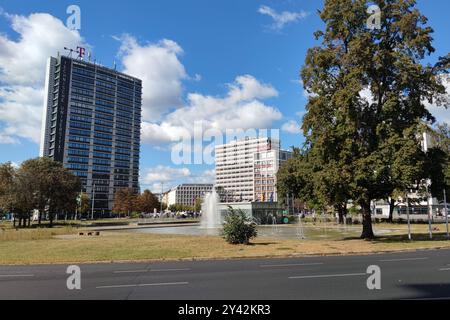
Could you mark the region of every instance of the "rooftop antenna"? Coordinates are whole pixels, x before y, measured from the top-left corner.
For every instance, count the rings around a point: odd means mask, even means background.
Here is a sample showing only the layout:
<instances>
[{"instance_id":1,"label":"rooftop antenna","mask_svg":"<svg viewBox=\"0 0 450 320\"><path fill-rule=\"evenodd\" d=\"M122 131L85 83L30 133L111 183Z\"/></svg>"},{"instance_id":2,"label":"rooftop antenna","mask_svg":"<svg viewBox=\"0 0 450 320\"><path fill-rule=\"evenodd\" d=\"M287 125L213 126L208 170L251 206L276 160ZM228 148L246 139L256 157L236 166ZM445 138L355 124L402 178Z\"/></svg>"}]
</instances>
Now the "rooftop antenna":
<instances>
[{"instance_id":1,"label":"rooftop antenna","mask_svg":"<svg viewBox=\"0 0 450 320\"><path fill-rule=\"evenodd\" d=\"M64 50L69 51L69 54L67 56L70 58L72 58L72 54L74 51L74 50L70 48L64 47Z\"/></svg>"},{"instance_id":2,"label":"rooftop antenna","mask_svg":"<svg viewBox=\"0 0 450 320\"><path fill-rule=\"evenodd\" d=\"M114 67L115 72L116 70L116 63L115 59L113 63Z\"/></svg>"},{"instance_id":3,"label":"rooftop antenna","mask_svg":"<svg viewBox=\"0 0 450 320\"><path fill-rule=\"evenodd\" d=\"M88 54L88 61L91 62L91 51L89 51Z\"/></svg>"}]
</instances>

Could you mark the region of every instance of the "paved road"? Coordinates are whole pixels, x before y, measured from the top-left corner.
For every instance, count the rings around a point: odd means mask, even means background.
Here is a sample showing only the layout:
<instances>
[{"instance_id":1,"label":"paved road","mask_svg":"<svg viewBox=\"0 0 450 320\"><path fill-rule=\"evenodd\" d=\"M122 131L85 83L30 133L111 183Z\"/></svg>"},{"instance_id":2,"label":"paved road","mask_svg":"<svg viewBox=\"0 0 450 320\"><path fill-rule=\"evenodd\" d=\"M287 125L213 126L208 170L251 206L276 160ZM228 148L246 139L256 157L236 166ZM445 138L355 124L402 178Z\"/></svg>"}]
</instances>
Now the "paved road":
<instances>
[{"instance_id":1,"label":"paved road","mask_svg":"<svg viewBox=\"0 0 450 320\"><path fill-rule=\"evenodd\" d=\"M68 290L66 285L68 265L42 266L0 266L0 299L184 299L219 299L223 300L248 299L380 299L450 299L450 250L431 251L363 256L331 257L315 257L288 259L271 259L183 262L80 265L81 271L81 290ZM369 265L378 265L381 269L381 290L368 290L366 284L368 276L366 272Z\"/></svg>"}]
</instances>

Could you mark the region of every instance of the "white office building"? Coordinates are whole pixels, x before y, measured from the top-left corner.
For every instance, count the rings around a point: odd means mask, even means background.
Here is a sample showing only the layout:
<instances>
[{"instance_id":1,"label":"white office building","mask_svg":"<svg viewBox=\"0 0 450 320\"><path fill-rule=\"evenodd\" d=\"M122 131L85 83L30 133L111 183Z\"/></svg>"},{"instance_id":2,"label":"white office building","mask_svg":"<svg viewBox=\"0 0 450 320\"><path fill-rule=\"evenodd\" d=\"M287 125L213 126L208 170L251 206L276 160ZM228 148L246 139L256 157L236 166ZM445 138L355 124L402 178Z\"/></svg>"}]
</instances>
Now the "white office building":
<instances>
[{"instance_id":1,"label":"white office building","mask_svg":"<svg viewBox=\"0 0 450 320\"><path fill-rule=\"evenodd\" d=\"M229 143L215 147L216 163L216 184L217 188L223 188L232 199L228 199L228 201L244 202L275 202L278 200L276 188L276 175L281 163L292 156L292 152L280 150L280 144L279 140L268 138L246 138L242 140L235 140Z\"/></svg>"},{"instance_id":2,"label":"white office building","mask_svg":"<svg viewBox=\"0 0 450 320\"><path fill-rule=\"evenodd\" d=\"M197 199L203 199L204 196L212 191L213 185L211 184L182 184L173 188L162 196L163 202L169 206L179 204L189 206L194 206Z\"/></svg>"}]
</instances>

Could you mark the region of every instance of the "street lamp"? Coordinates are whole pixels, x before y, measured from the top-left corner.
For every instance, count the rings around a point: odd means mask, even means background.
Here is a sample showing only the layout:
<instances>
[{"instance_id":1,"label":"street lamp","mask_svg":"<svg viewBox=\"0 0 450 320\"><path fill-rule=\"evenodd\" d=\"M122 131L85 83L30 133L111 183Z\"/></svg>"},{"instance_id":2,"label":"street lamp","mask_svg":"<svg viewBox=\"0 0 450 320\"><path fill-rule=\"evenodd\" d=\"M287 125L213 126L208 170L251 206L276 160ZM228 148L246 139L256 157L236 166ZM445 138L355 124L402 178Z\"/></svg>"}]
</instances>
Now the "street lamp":
<instances>
[{"instance_id":1,"label":"street lamp","mask_svg":"<svg viewBox=\"0 0 450 320\"><path fill-rule=\"evenodd\" d=\"M450 239L449 231L448 216L447 203L446 192L445 187L443 192L444 198L444 210L446 225L447 239Z\"/></svg>"},{"instance_id":2,"label":"street lamp","mask_svg":"<svg viewBox=\"0 0 450 320\"><path fill-rule=\"evenodd\" d=\"M410 217L409 204L409 200L407 192L406 194L406 209L407 215L408 231L408 238L411 242L412 238L411 231Z\"/></svg>"},{"instance_id":3,"label":"street lamp","mask_svg":"<svg viewBox=\"0 0 450 320\"><path fill-rule=\"evenodd\" d=\"M91 216L91 220L95 219L94 218L94 211L95 195L95 183L93 183L92 192L92 201Z\"/></svg>"},{"instance_id":4,"label":"street lamp","mask_svg":"<svg viewBox=\"0 0 450 320\"><path fill-rule=\"evenodd\" d=\"M428 219L429 229L429 235L431 240L433 238L432 229L432 210L430 210L430 203L429 198L430 196L429 192L428 181L425 181L426 187L427 206Z\"/></svg>"}]
</instances>

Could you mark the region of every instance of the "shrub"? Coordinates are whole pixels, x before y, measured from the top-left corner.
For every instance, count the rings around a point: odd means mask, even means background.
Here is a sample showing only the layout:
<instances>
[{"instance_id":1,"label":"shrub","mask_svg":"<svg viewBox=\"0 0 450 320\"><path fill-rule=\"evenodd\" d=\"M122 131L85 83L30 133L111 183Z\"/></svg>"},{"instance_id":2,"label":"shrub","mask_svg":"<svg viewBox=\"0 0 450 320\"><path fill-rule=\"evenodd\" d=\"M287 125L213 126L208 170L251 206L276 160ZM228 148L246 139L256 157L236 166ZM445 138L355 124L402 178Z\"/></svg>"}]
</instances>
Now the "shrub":
<instances>
[{"instance_id":1,"label":"shrub","mask_svg":"<svg viewBox=\"0 0 450 320\"><path fill-rule=\"evenodd\" d=\"M231 244L249 244L250 240L257 236L256 223L241 210L235 210L229 206L228 213L224 219L223 232L223 236L226 241Z\"/></svg>"}]
</instances>

